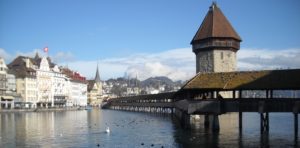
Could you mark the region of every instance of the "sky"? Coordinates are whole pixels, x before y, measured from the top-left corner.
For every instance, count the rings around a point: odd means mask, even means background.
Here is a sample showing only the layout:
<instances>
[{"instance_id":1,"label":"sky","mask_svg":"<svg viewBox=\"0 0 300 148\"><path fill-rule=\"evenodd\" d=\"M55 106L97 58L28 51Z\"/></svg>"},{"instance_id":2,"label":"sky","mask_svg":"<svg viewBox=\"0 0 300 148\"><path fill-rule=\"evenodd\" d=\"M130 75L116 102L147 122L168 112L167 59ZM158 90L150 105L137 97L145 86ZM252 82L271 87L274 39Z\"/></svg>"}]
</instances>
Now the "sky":
<instances>
[{"instance_id":1,"label":"sky","mask_svg":"<svg viewBox=\"0 0 300 148\"><path fill-rule=\"evenodd\" d=\"M0 57L4 58L7 64L19 55L34 56L36 52L43 56L50 56L55 63L61 66L66 66L81 73L89 79L94 77L96 68L98 64L102 80L126 76L142 79L155 76L167 76L174 80L186 80L195 75L195 56L191 48L190 42L204 18L213 0L190 0L186 1L178 0L61 0L0 0ZM300 0L216 0L217 4L235 29L242 38L241 47L237 54L238 58L238 70L284 69L291 68L300 68ZM48 47L49 51L46 55L43 51L43 47Z\"/></svg>"}]
</instances>

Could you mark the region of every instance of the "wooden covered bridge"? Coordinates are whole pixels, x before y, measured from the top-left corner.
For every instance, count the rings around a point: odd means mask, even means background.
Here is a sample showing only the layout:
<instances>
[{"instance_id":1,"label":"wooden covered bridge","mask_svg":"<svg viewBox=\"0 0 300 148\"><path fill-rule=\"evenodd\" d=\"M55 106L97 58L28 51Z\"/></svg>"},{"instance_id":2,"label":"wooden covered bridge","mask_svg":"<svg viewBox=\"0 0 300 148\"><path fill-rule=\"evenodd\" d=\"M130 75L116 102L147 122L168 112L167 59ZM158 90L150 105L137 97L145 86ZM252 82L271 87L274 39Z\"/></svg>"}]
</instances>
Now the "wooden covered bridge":
<instances>
[{"instance_id":1,"label":"wooden covered bridge","mask_svg":"<svg viewBox=\"0 0 300 148\"><path fill-rule=\"evenodd\" d=\"M239 112L239 127L242 128L242 112L258 112L261 116L261 132L269 132L269 113L284 112L294 113L294 121L295 135L296 139L298 135L298 115L300 108L300 97L296 93L300 91L300 69L292 69L290 70L275 70L255 71L233 72L207 73L199 73L189 81L177 92L173 92L150 95L146 95L123 97L111 99L102 106L104 108L135 111L156 112L173 113L181 122L184 127L188 127L190 120L190 115L205 115L205 126L214 131L219 131L219 124L218 115L227 113L228 112Z\"/></svg>"}]
</instances>

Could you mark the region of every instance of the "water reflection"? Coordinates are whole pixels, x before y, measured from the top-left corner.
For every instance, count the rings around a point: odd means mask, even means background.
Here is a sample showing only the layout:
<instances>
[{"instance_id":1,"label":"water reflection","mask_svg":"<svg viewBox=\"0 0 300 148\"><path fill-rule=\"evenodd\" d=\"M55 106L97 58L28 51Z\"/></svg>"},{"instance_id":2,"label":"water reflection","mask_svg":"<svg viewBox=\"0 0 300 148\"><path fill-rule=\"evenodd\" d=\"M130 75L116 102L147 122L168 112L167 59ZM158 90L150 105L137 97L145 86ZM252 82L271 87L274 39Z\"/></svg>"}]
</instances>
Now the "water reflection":
<instances>
[{"instance_id":1,"label":"water reflection","mask_svg":"<svg viewBox=\"0 0 300 148\"><path fill-rule=\"evenodd\" d=\"M176 122L177 127L174 136L176 142L180 144L180 147L246 147L244 148L253 147L298 147L298 142L299 138L294 139L293 119L292 114L282 113L270 114L270 129L269 134L265 133L261 135L260 130L260 119L258 113L244 113L243 122L243 128L241 132L239 132L238 121L238 113L231 113L219 116L220 125L220 129L219 133L213 133L209 131L204 129L204 116L200 116L200 120L191 120L191 130L187 130L181 129L178 122Z\"/></svg>"},{"instance_id":2,"label":"water reflection","mask_svg":"<svg viewBox=\"0 0 300 148\"><path fill-rule=\"evenodd\" d=\"M187 130L180 128L176 119L169 115L163 115L143 113L126 112L110 110L103 110L95 109L91 111L34 112L28 113L0 113L0 147L126 147L130 148L135 147L162 147L244 147L296 147L294 139L293 126L293 114L270 114L270 134L260 135L259 113L250 113L244 114L243 121L243 130L239 133L238 126L238 114L227 114L219 116L220 125L220 129L219 133L212 133L205 130L203 116L198 120L192 120L191 130ZM109 126L111 130L110 134L105 133L106 126Z\"/></svg>"}]
</instances>

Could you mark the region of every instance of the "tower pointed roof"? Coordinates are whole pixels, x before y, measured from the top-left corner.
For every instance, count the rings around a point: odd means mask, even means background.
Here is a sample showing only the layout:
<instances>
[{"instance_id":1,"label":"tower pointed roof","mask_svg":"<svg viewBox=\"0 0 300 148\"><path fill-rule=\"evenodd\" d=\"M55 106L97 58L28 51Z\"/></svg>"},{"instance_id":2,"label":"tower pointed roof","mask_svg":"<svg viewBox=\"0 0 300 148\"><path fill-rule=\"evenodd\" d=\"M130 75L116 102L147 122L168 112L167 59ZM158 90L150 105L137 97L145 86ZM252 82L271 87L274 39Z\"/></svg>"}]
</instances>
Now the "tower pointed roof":
<instances>
[{"instance_id":1,"label":"tower pointed roof","mask_svg":"<svg viewBox=\"0 0 300 148\"><path fill-rule=\"evenodd\" d=\"M95 82L101 82L100 77L99 71L98 68L98 64L97 62L97 67L95 79Z\"/></svg>"},{"instance_id":2,"label":"tower pointed roof","mask_svg":"<svg viewBox=\"0 0 300 148\"><path fill-rule=\"evenodd\" d=\"M197 41L210 38L231 38L241 41L241 39L240 37L231 25L230 23L219 8L215 2L213 2L209 9L209 10L204 19L204 20L198 30L191 42L192 45L195 41Z\"/></svg>"}]
</instances>

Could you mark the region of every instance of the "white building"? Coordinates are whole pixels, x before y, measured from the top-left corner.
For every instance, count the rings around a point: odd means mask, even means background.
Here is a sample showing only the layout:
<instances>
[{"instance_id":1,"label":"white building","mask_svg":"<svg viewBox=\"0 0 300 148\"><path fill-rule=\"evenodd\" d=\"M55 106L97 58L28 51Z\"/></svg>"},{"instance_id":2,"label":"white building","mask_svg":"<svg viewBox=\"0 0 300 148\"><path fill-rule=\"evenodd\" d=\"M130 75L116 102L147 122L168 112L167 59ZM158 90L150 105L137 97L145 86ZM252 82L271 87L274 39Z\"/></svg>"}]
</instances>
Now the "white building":
<instances>
[{"instance_id":1,"label":"white building","mask_svg":"<svg viewBox=\"0 0 300 148\"><path fill-rule=\"evenodd\" d=\"M37 74L36 76L37 78L38 86L37 84L38 92L38 100L34 103L36 104L40 107L45 107L54 106L54 102L53 87L53 81L54 73L50 68L48 59L45 57L36 60L38 66L39 67L35 69Z\"/></svg>"},{"instance_id":2,"label":"white building","mask_svg":"<svg viewBox=\"0 0 300 148\"><path fill-rule=\"evenodd\" d=\"M71 83L71 88L70 99L72 103L73 101L73 105L78 106L87 106L87 101L88 103L87 96L87 84L85 83L79 82L81 81L76 81L72 80Z\"/></svg>"},{"instance_id":3,"label":"white building","mask_svg":"<svg viewBox=\"0 0 300 148\"><path fill-rule=\"evenodd\" d=\"M88 102L87 95L87 88L88 84L85 77L82 76L82 75L67 68L61 68L63 74L65 74L67 78L69 78L68 84L67 82L66 85L69 85L69 90L67 98L67 102L66 105L69 106L86 106Z\"/></svg>"},{"instance_id":4,"label":"white building","mask_svg":"<svg viewBox=\"0 0 300 148\"><path fill-rule=\"evenodd\" d=\"M66 105L66 100L68 99L70 87L70 79L65 76L60 70L57 65L55 65L52 70L53 70L52 86L52 90L54 99L54 102L55 106L62 106Z\"/></svg>"},{"instance_id":5,"label":"white building","mask_svg":"<svg viewBox=\"0 0 300 148\"><path fill-rule=\"evenodd\" d=\"M7 67L3 59L1 57L0 60L0 96L1 96L5 95L6 87L6 81Z\"/></svg>"},{"instance_id":6,"label":"white building","mask_svg":"<svg viewBox=\"0 0 300 148\"><path fill-rule=\"evenodd\" d=\"M16 79L16 88L17 94L20 94L21 96L22 107L30 108L31 107L36 107L36 103L38 102L38 92L37 85L36 70L33 69L36 68L36 67L33 60L27 57L21 56L19 56L9 64L9 67L13 74L15 75Z\"/></svg>"},{"instance_id":7,"label":"white building","mask_svg":"<svg viewBox=\"0 0 300 148\"><path fill-rule=\"evenodd\" d=\"M14 94L12 93L16 92L16 80L15 75L8 73L7 72L6 79L7 79L6 94Z\"/></svg>"},{"instance_id":8,"label":"white building","mask_svg":"<svg viewBox=\"0 0 300 148\"><path fill-rule=\"evenodd\" d=\"M64 73L63 70L53 63L52 64L50 58L45 57L41 58L37 55L33 58L25 57L21 56L17 57L9 66L16 77L16 87L17 93L20 93L22 98L21 101L25 104L25 107L40 107L71 106L78 105L85 106L87 103L87 84L85 78L79 74L69 70L69 73Z\"/></svg>"}]
</instances>

